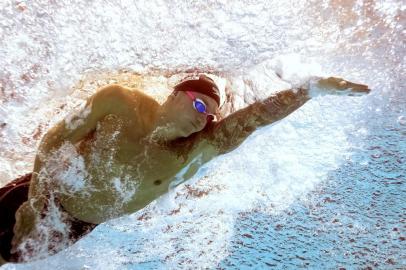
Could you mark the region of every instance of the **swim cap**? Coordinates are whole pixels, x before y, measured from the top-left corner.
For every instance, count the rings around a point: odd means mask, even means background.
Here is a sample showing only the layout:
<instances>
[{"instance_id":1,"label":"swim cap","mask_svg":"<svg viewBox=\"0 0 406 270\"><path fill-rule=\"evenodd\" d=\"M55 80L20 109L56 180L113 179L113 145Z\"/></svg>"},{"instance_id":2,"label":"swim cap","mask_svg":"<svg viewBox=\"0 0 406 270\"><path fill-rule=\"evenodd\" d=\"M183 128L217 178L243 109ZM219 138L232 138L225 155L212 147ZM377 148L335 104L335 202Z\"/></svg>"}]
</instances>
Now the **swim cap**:
<instances>
[{"instance_id":1,"label":"swim cap","mask_svg":"<svg viewBox=\"0 0 406 270\"><path fill-rule=\"evenodd\" d=\"M174 89L176 91L192 91L204 94L212 98L217 102L218 106L220 106L220 93L218 88L212 79L204 75L200 75L198 79L189 79L180 83L180 84L176 85Z\"/></svg>"}]
</instances>

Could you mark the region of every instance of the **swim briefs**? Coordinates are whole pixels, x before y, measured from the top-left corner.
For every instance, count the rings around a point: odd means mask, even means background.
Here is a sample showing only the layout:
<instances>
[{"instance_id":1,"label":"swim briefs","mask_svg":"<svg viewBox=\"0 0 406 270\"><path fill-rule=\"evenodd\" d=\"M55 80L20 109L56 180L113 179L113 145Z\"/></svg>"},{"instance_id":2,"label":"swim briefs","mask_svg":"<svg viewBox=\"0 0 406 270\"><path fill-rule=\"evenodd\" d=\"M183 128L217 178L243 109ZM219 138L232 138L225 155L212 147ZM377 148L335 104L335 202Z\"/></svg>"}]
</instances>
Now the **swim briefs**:
<instances>
[{"instance_id":1,"label":"swim briefs","mask_svg":"<svg viewBox=\"0 0 406 270\"><path fill-rule=\"evenodd\" d=\"M7 261L12 262L16 262L20 261L17 254L10 254L11 246L11 242L14 235L13 229L15 224L15 214L18 209L28 198L28 192L32 173L29 173L14 180L5 186L0 188L0 255ZM88 223L75 218L69 214L69 226L70 224L69 240L76 241L95 228L97 224ZM66 212L60 204L59 205L61 210Z\"/></svg>"}]
</instances>

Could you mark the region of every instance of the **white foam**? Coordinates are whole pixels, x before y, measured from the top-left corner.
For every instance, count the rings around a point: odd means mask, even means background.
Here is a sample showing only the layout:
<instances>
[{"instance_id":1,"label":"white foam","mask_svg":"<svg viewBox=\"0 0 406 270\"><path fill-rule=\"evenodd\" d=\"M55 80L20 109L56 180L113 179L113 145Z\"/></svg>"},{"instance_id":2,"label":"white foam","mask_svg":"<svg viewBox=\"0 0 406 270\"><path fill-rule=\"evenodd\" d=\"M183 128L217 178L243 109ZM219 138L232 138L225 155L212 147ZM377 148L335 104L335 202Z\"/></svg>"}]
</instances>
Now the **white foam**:
<instances>
[{"instance_id":1,"label":"white foam","mask_svg":"<svg viewBox=\"0 0 406 270\"><path fill-rule=\"evenodd\" d=\"M65 121L65 125L66 125L68 129L73 130L84 124L85 122L86 117L91 113L91 106L86 106L86 104L84 102L79 108L71 113L72 114L67 115L64 121Z\"/></svg>"},{"instance_id":2,"label":"white foam","mask_svg":"<svg viewBox=\"0 0 406 270\"><path fill-rule=\"evenodd\" d=\"M0 63L1 103L0 118L8 125L1 130L1 184L5 183L23 172L31 170L36 145L41 136L33 136L42 123L40 135L79 103L78 99L71 98L71 88L87 70L95 71L127 68L141 72L158 70L169 75L187 69L214 70L224 76L236 93L235 105L237 109L275 90L274 82L279 80L278 87L290 87L318 69L311 67L295 66L298 61L291 57L270 61L274 56L296 52L312 56L320 62L329 63L324 69L382 85L389 85L393 74L399 74L402 65L388 59L394 56L386 51L390 46L383 46L386 58L376 54L373 47L387 43L374 39L382 29L376 29L375 21L362 17L357 19L355 32L335 17L324 21L319 5L308 5L306 1L253 2L219 1L199 2L171 1L153 1L146 3L124 0L119 3L72 1L68 3L35 1L25 2L25 12L10 0L2 2L0 12ZM125 269L145 266L149 268L215 268L230 252L229 247L234 235L235 220L246 211L260 211L273 215L320 184L344 160L350 147L346 137L358 129L351 124L351 118L363 110L362 101L339 97L324 97L315 99L281 122L257 131L236 151L218 158L201 168L194 178L176 188L137 213L102 224L92 233L69 248L47 259L27 264L2 266L2 269ZM386 14L395 14L394 5L387 6L384 1L377 1L376 6ZM119 179L111 181L111 189L121 193L125 186ZM338 14L334 8L325 4L323 12ZM81 158L73 161L74 167L82 168ZM84 185L74 186L69 178L68 187L78 190ZM383 35L384 40L392 40L390 36ZM399 25L393 19L389 25Z\"/></svg>"},{"instance_id":3,"label":"white foam","mask_svg":"<svg viewBox=\"0 0 406 270\"><path fill-rule=\"evenodd\" d=\"M269 61L268 65L268 70L274 70L277 75L283 80L290 83L292 87L299 87L308 82L308 80L315 76L323 77L325 75L321 68L320 64L317 63L298 54L289 54L285 55L281 55Z\"/></svg>"},{"instance_id":4,"label":"white foam","mask_svg":"<svg viewBox=\"0 0 406 270\"><path fill-rule=\"evenodd\" d=\"M406 117L403 115L402 115L397 118L397 122L401 125L406 126Z\"/></svg>"},{"instance_id":5,"label":"white foam","mask_svg":"<svg viewBox=\"0 0 406 270\"><path fill-rule=\"evenodd\" d=\"M116 207L119 209L121 205L122 206L127 203L132 199L134 199L134 196L138 189L140 181L134 179L129 175L125 175L125 170L122 177L116 177L111 180L112 182L113 187L115 190L116 194L118 194L116 201Z\"/></svg>"},{"instance_id":6,"label":"white foam","mask_svg":"<svg viewBox=\"0 0 406 270\"><path fill-rule=\"evenodd\" d=\"M40 213L42 214L37 213L36 229L33 231L34 235L31 235L23 240L18 247L17 250L21 255L24 260L38 260L49 256L48 247L51 246L56 250L61 250L69 246L71 242L69 235L70 228L66 221L68 217L66 212L61 211L59 207L55 203L53 195L51 195L47 203L47 211ZM39 219L39 214L42 217Z\"/></svg>"}]
</instances>

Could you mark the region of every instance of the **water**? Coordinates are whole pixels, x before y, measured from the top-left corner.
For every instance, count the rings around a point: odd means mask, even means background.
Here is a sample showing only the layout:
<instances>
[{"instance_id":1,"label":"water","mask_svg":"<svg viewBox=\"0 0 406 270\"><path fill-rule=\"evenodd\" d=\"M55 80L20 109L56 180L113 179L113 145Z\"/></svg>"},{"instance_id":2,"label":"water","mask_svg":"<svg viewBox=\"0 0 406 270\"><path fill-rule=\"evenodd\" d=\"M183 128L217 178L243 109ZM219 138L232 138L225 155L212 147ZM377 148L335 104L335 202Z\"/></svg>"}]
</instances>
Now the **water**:
<instances>
[{"instance_id":1,"label":"water","mask_svg":"<svg viewBox=\"0 0 406 270\"><path fill-rule=\"evenodd\" d=\"M405 6L399 1L255 1L207 1L181 2L151 1L147 3L128 1L65 1L61 3L50 1L17 2L6 1L1 4L0 78L1 164L0 183L4 184L20 174L30 171L36 145L47 128L62 118L103 82L102 73L114 77L114 70L170 75L193 69L213 72L231 82L242 98L235 101L240 106L279 87L271 78L274 69L293 84L308 73L323 72L366 83L374 89L370 95L361 98L327 97L314 99L278 124L258 130L238 149L207 164L188 182L179 186L141 211L103 224L76 244L54 256L36 262L20 265L6 265L1 269L141 269L192 268L259 269L263 268L288 269L308 268L317 269L402 269L406 266L405 187L406 128L405 57ZM298 64L292 53L299 54L306 63L315 63L322 66ZM166 79L158 77L153 84L165 88ZM81 85L87 86L78 92Z\"/></svg>"},{"instance_id":2,"label":"water","mask_svg":"<svg viewBox=\"0 0 406 270\"><path fill-rule=\"evenodd\" d=\"M330 172L325 182L301 200L296 201L289 209L276 216L265 215L261 212L240 214L236 226L238 235L232 241L232 254L220 263L221 268L266 268L270 267L296 269L302 268L321 269L336 269L341 267L349 269L399 269L405 266L405 223L406 219L405 208L406 203L405 192L405 134L406 128L395 121L388 122L387 118L377 117L377 113L372 113L367 122L372 131L365 137L363 146L353 150L354 154L337 169ZM402 108L392 103L393 107L384 113L390 119L396 119L396 111Z\"/></svg>"}]
</instances>

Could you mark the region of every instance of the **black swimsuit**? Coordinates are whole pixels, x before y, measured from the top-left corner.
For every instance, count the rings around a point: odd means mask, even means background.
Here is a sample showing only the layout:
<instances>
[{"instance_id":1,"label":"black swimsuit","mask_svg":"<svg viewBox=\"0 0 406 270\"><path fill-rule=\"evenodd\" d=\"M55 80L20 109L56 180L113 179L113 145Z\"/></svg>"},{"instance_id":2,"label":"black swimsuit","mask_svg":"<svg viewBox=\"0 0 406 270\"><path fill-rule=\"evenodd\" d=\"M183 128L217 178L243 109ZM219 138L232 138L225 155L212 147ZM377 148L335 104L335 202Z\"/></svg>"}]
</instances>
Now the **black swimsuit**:
<instances>
[{"instance_id":1,"label":"black swimsuit","mask_svg":"<svg viewBox=\"0 0 406 270\"><path fill-rule=\"evenodd\" d=\"M15 223L15 214L18 209L28 198L28 194L31 177L31 172L14 180L5 186L0 188L0 254L6 261L15 262L19 261L18 255L14 254L10 254L11 242L14 234L13 230ZM69 221L70 225L69 240L75 241L79 239L97 226L96 224L85 222L70 216ZM59 205L62 210L63 210L63 206Z\"/></svg>"}]
</instances>

